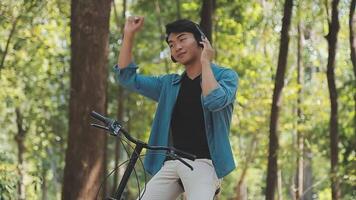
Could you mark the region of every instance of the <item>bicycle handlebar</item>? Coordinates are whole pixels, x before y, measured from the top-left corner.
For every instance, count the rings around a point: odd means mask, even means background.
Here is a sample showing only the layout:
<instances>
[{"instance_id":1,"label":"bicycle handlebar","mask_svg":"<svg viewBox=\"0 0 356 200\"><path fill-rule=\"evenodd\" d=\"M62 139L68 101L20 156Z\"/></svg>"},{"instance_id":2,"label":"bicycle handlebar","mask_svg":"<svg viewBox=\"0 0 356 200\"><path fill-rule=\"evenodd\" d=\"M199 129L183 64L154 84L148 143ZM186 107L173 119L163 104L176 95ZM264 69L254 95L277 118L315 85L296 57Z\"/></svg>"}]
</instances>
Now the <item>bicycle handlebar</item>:
<instances>
[{"instance_id":1,"label":"bicycle handlebar","mask_svg":"<svg viewBox=\"0 0 356 200\"><path fill-rule=\"evenodd\" d=\"M115 120L112 120L103 116L100 114L94 111L92 111L91 114L92 117L102 122L107 125L113 121Z\"/></svg>"},{"instance_id":2,"label":"bicycle handlebar","mask_svg":"<svg viewBox=\"0 0 356 200\"><path fill-rule=\"evenodd\" d=\"M94 111L93 110L90 114L93 118L98 120L104 123L106 125L104 126L96 124L90 124L96 128L100 128L109 131L112 135L117 136L118 136L120 131L130 142L137 144L143 145L143 149L144 148L152 150L161 150L168 151L168 156L178 160L187 166L192 170L193 170L192 166L182 159L182 157L186 158L193 161L196 159L196 156L192 154L179 150L173 147L155 146L151 146L141 141L131 137L129 133L124 129L123 129L122 125L118 122L116 120L105 117L98 113Z\"/></svg>"}]
</instances>

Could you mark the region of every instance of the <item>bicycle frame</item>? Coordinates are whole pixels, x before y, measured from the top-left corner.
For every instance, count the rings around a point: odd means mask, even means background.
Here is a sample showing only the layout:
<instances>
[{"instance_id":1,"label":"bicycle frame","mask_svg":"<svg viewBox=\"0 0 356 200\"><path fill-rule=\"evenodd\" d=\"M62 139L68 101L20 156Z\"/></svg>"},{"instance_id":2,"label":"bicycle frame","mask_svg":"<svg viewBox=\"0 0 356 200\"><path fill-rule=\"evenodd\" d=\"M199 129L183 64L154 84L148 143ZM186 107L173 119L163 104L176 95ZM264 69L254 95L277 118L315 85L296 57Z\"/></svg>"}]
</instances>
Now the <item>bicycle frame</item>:
<instances>
[{"instance_id":1,"label":"bicycle frame","mask_svg":"<svg viewBox=\"0 0 356 200\"><path fill-rule=\"evenodd\" d=\"M180 161L192 170L194 168L185 161L178 155L175 153L179 153L180 155L184 155L184 157L194 161L196 156L176 149L172 147L155 146L151 146L139 140L132 138L127 131L123 129L122 125L115 120L107 118L92 110L91 115L92 117L104 123L106 125L104 126L96 124L90 124L95 127L103 129L110 132L110 134L114 136L118 136L120 132L131 142L135 144L134 150L130 158L130 160L126 168L123 176L115 193L115 198L109 197L105 199L112 200L120 200L123 192L126 186L130 176L141 153L144 148L151 150L159 150L168 151L167 156L169 156Z\"/></svg>"}]
</instances>

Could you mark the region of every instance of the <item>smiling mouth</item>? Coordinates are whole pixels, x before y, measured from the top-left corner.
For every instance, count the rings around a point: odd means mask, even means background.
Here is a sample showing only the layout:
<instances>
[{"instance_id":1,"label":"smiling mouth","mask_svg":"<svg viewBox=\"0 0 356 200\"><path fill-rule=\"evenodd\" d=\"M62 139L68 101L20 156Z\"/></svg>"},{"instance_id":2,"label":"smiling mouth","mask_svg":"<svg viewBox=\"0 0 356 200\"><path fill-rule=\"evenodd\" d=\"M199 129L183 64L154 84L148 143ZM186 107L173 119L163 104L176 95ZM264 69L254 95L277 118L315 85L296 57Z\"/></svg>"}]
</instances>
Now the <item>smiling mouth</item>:
<instances>
[{"instance_id":1,"label":"smiling mouth","mask_svg":"<svg viewBox=\"0 0 356 200\"><path fill-rule=\"evenodd\" d=\"M181 53L176 56L179 58L185 55L187 53L183 52L185 53Z\"/></svg>"}]
</instances>

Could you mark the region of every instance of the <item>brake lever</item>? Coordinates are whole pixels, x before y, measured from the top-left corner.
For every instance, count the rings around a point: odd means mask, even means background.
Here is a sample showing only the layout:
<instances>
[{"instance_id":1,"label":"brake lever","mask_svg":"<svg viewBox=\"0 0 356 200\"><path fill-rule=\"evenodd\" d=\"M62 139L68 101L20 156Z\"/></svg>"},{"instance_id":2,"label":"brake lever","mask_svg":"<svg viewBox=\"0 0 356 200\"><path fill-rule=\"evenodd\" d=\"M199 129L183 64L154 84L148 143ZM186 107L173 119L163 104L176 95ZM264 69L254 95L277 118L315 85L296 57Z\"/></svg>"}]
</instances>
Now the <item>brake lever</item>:
<instances>
[{"instance_id":1,"label":"brake lever","mask_svg":"<svg viewBox=\"0 0 356 200\"><path fill-rule=\"evenodd\" d=\"M181 150L175 149L177 148L172 147L172 153L178 154L177 153L181 155L184 155L184 157L190 160L194 161L196 158L196 156L187 152L185 152Z\"/></svg>"},{"instance_id":2,"label":"brake lever","mask_svg":"<svg viewBox=\"0 0 356 200\"><path fill-rule=\"evenodd\" d=\"M103 129L108 131L110 129L108 127L97 124L91 123L91 126L93 126L97 128Z\"/></svg>"},{"instance_id":3,"label":"brake lever","mask_svg":"<svg viewBox=\"0 0 356 200\"><path fill-rule=\"evenodd\" d=\"M174 159L178 160L189 168L191 169L192 172L194 170L192 166L188 163L185 161L180 157L176 154L171 152L169 152L168 155L169 156Z\"/></svg>"}]
</instances>

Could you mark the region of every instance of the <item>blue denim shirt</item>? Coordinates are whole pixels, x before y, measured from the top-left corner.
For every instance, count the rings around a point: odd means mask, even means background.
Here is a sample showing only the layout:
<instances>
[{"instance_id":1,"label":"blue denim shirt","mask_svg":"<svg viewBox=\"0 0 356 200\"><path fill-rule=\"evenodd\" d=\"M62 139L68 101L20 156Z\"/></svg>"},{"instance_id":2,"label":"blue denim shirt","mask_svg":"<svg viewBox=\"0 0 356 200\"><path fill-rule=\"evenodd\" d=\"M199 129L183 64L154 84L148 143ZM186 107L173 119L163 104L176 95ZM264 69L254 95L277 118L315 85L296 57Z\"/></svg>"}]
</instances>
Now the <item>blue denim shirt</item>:
<instances>
[{"instance_id":1,"label":"blue denim shirt","mask_svg":"<svg viewBox=\"0 0 356 200\"><path fill-rule=\"evenodd\" d=\"M220 179L225 176L235 168L235 164L229 140L229 132L233 109L234 102L238 85L238 76L236 72L232 70L218 66L215 64L211 64L212 70L219 86L207 95L201 98L203 109L207 139L211 158L217 175ZM176 101L180 86L181 75L175 74L170 74L159 76L147 76L136 73L138 66L134 63L130 63L125 69L119 69L117 65L114 68L116 78L123 87L147 97L159 103L158 104L151 130L148 145L169 146L170 125L172 112ZM165 159L165 155L147 151L144 162L145 168L151 175L156 174L162 166Z\"/></svg>"}]
</instances>

